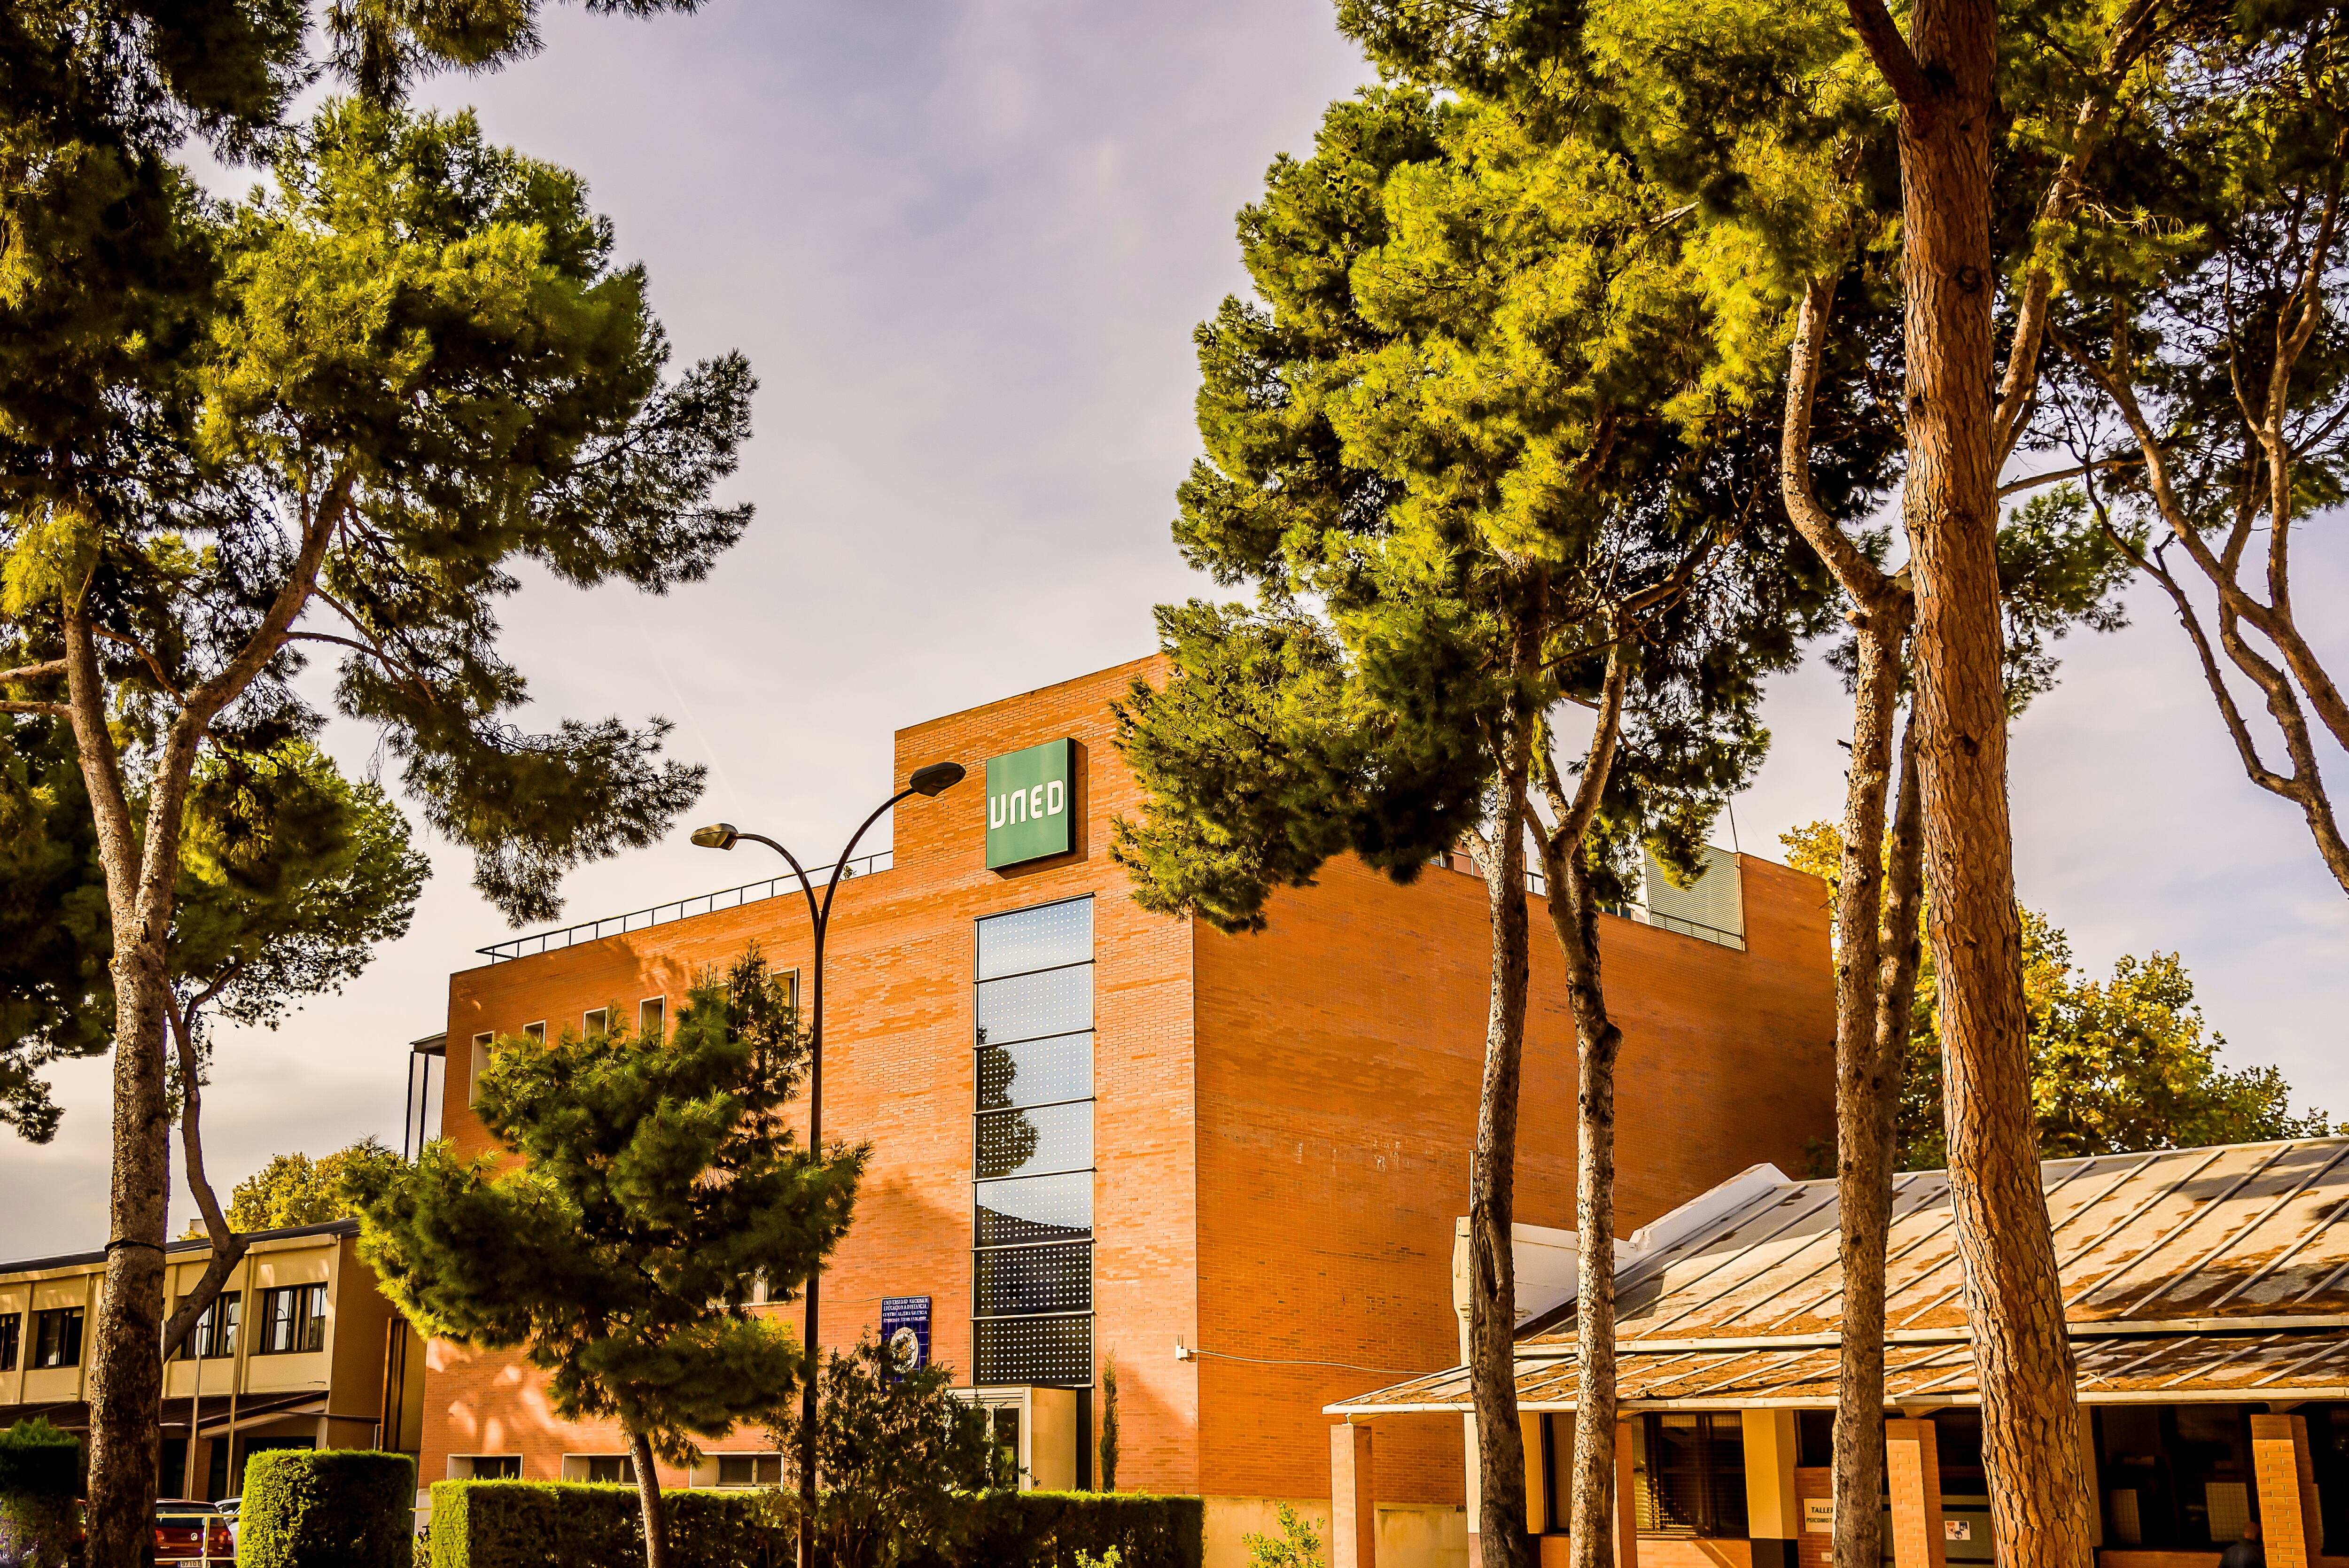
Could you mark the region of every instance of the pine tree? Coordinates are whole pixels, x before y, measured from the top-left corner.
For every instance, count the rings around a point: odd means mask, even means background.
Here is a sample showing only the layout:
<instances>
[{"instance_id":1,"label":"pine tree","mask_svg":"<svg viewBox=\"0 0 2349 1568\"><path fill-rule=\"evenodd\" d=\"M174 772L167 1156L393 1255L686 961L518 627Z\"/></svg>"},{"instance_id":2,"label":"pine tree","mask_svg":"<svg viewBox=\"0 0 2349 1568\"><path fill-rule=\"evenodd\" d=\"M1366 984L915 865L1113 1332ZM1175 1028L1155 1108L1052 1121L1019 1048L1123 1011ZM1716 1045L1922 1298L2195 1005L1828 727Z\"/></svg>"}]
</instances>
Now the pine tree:
<instances>
[{"instance_id":1,"label":"pine tree","mask_svg":"<svg viewBox=\"0 0 2349 1568\"><path fill-rule=\"evenodd\" d=\"M1121 709L1119 743L1147 792L1143 820L1119 824L1115 847L1144 904L1239 932L1262 928L1274 888L1308 882L1330 856L1350 852L1402 881L1464 841L1488 882L1493 999L1472 1181L1472 1361L1486 1562L1525 1563L1524 1458L1514 1398L1511 1176L1528 960L1526 835L1541 843L1553 927L1568 960L1586 1089L1579 1222L1588 1237L1581 1316L1585 1420L1578 1424L1577 1552L1599 1551L1611 1462L1611 1073L1617 1042L1598 972L1598 906L1625 898L1631 858L1642 845L1687 875L1718 801L1759 759L1758 680L1818 626L1826 583L1765 496L1773 438L1752 410L1775 373L1721 354L1682 247L1691 225L1630 161L1560 125L1496 106L1382 88L1330 107L1309 160L1275 162L1264 200L1241 213L1241 244L1262 304L1229 301L1200 335L1202 462L1184 488L1177 542L1223 583L1255 585L1253 607L1191 603L1158 613L1174 672L1164 692L1138 683ZM1553 712L1576 700L1598 710L1597 732L1578 765L1557 758Z\"/></svg>"},{"instance_id":2,"label":"pine tree","mask_svg":"<svg viewBox=\"0 0 2349 1568\"><path fill-rule=\"evenodd\" d=\"M699 975L670 1034L640 1039L626 1030L494 1040L475 1110L502 1151L466 1162L437 1140L412 1164L362 1164L348 1178L362 1217L359 1250L398 1309L424 1332L488 1348L516 1348L544 1375L549 1405L564 1420L616 1419L627 1436L643 1507L647 1568L666 1568L668 1543L655 1461L690 1463L695 1440L785 1412L804 1367L800 1346L780 1317L748 1310L754 1284L805 1280L845 1235L868 1148L802 1149L782 1117L809 1061L788 985L752 946L726 973Z\"/></svg>"},{"instance_id":3,"label":"pine tree","mask_svg":"<svg viewBox=\"0 0 2349 1568\"><path fill-rule=\"evenodd\" d=\"M655 838L698 790L698 772L658 758L660 727L565 720L551 735L522 735L505 718L527 698L523 678L498 655L493 609L526 558L580 585L617 579L655 593L700 575L748 522L748 511L707 503L745 435L751 377L738 356L665 377L666 342L645 304L642 272L612 263L612 236L570 174L484 145L470 117L419 117L359 101L335 101L276 143L274 189L219 212L188 202L181 217L211 282L181 298L176 356L109 383L107 421L61 424L58 438L0 430L12 490L0 550L0 662L16 691L0 710L63 721L82 776L108 905L116 1067L112 1252L91 1367L93 1562L128 1564L154 1486L151 1415L160 1373L171 962L191 801L211 768L251 767L324 723L288 684L313 652L342 659L337 709L379 727L430 824L476 852L477 885L517 920L548 916L567 867Z\"/></svg>"}]
</instances>

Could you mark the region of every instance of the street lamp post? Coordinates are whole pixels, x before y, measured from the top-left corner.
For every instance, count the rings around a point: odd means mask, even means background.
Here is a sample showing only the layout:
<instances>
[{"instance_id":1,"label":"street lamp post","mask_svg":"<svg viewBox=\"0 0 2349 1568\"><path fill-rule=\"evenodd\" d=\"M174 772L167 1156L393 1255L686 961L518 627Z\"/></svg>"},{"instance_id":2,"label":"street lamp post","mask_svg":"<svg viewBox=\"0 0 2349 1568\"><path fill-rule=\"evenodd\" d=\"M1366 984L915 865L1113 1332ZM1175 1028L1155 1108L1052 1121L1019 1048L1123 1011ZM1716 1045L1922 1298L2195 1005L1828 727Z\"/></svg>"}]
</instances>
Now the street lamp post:
<instances>
[{"instance_id":1,"label":"street lamp post","mask_svg":"<svg viewBox=\"0 0 2349 1568\"><path fill-rule=\"evenodd\" d=\"M936 797L966 778L966 769L954 762L936 762L915 770L906 786L870 813L836 859L820 903L807 872L788 848L775 840L721 822L694 830L690 841L698 847L726 850L745 840L767 845L784 858L801 882L811 916L812 944L810 1005L809 1143L812 1153L821 1153L825 944L833 896L859 841L885 812L912 796ZM812 1568L816 1476L819 1341L819 1267L811 1270L804 1284L803 1348L807 1359L802 1388L799 1488L801 1503L797 1545L799 1568Z\"/></svg>"}]
</instances>

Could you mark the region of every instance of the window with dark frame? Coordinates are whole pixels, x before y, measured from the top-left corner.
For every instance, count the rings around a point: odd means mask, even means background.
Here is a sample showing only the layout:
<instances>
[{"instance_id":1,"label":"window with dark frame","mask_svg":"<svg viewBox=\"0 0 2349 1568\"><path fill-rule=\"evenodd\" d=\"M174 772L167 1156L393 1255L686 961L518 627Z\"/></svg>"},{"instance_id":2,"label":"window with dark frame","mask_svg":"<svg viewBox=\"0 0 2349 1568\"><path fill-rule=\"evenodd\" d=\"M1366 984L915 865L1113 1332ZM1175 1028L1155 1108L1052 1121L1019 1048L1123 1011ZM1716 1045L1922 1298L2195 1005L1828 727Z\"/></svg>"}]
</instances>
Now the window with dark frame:
<instances>
[{"instance_id":1,"label":"window with dark frame","mask_svg":"<svg viewBox=\"0 0 2349 1568\"><path fill-rule=\"evenodd\" d=\"M636 1478L632 1457L626 1455L612 1456L586 1456L585 1462L585 1480L591 1483L635 1485Z\"/></svg>"},{"instance_id":2,"label":"window with dark frame","mask_svg":"<svg viewBox=\"0 0 2349 1568\"><path fill-rule=\"evenodd\" d=\"M268 1289L260 1294L255 1355L304 1353L324 1349L326 1308L326 1287L323 1284L305 1284Z\"/></svg>"},{"instance_id":3,"label":"window with dark frame","mask_svg":"<svg viewBox=\"0 0 2349 1568\"><path fill-rule=\"evenodd\" d=\"M0 1372L16 1370L20 1348L22 1316L19 1313L0 1314Z\"/></svg>"},{"instance_id":4,"label":"window with dark frame","mask_svg":"<svg viewBox=\"0 0 2349 1568\"><path fill-rule=\"evenodd\" d=\"M1092 1380L1093 901L1088 896L978 920L976 932L973 1301L974 1384L1089 1386Z\"/></svg>"},{"instance_id":5,"label":"window with dark frame","mask_svg":"<svg viewBox=\"0 0 2349 1568\"><path fill-rule=\"evenodd\" d=\"M1748 1533L1742 1418L1737 1412L1669 1411L1648 1413L1643 1417L1645 1507L1641 1533L1713 1539L1742 1539Z\"/></svg>"},{"instance_id":6,"label":"window with dark frame","mask_svg":"<svg viewBox=\"0 0 2349 1568\"><path fill-rule=\"evenodd\" d=\"M182 1360L231 1358L235 1353L241 1305L240 1292L223 1291L200 1315L194 1327L182 1341L176 1358Z\"/></svg>"},{"instance_id":7,"label":"window with dark frame","mask_svg":"<svg viewBox=\"0 0 2349 1568\"><path fill-rule=\"evenodd\" d=\"M76 1306L37 1311L34 1316L34 1346L30 1366L35 1368L78 1367L80 1362L83 1330L84 1308Z\"/></svg>"},{"instance_id":8,"label":"window with dark frame","mask_svg":"<svg viewBox=\"0 0 2349 1568\"><path fill-rule=\"evenodd\" d=\"M781 1454L717 1455L717 1487L724 1488L775 1487L781 1483Z\"/></svg>"}]
</instances>

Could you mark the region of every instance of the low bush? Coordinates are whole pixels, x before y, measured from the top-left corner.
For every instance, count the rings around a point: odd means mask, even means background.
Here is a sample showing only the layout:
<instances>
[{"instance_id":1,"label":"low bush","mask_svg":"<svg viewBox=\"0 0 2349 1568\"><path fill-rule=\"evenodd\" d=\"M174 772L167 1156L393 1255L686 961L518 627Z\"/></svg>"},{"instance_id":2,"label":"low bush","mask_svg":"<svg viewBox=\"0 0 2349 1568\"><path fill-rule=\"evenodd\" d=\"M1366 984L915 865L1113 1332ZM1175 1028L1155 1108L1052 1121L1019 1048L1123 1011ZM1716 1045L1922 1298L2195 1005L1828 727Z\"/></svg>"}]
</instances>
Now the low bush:
<instances>
[{"instance_id":1,"label":"low bush","mask_svg":"<svg viewBox=\"0 0 2349 1568\"><path fill-rule=\"evenodd\" d=\"M957 1562L937 1564L944 1568L1079 1568L1079 1554L1097 1562L1114 1550L1122 1568L1200 1568L1204 1554L1204 1501L1197 1497L1119 1493L1030 1491L992 1493L977 1501L981 1514Z\"/></svg>"},{"instance_id":2,"label":"low bush","mask_svg":"<svg viewBox=\"0 0 2349 1568\"><path fill-rule=\"evenodd\" d=\"M948 1553L924 1553L912 1560L915 1568L1081 1568L1079 1555L1098 1563L1114 1550L1121 1568L1201 1568L1204 1547L1204 1504L1200 1498L1081 1492L995 1492L968 1499L966 1527L955 1532L964 1543ZM431 1568L622 1568L643 1560L639 1501L633 1486L516 1480L456 1480L432 1486ZM796 1553L790 1497L771 1491L666 1491L672 1568L791 1568Z\"/></svg>"},{"instance_id":3,"label":"low bush","mask_svg":"<svg viewBox=\"0 0 2349 1568\"><path fill-rule=\"evenodd\" d=\"M431 1568L622 1568L644 1559L640 1499L635 1486L521 1480L453 1480L433 1484L430 1537ZM783 1568L794 1561L794 1542L790 1532L768 1522L771 1513L762 1491L665 1491L672 1568Z\"/></svg>"},{"instance_id":4,"label":"low bush","mask_svg":"<svg viewBox=\"0 0 2349 1568\"><path fill-rule=\"evenodd\" d=\"M409 1455L365 1450L274 1449L254 1454L247 1463L239 1522L238 1568L410 1568L415 1466Z\"/></svg>"},{"instance_id":5,"label":"low bush","mask_svg":"<svg viewBox=\"0 0 2349 1568\"><path fill-rule=\"evenodd\" d=\"M80 1440L37 1418L0 1431L0 1563L29 1568L61 1568L78 1553L76 1501L81 1484Z\"/></svg>"}]
</instances>

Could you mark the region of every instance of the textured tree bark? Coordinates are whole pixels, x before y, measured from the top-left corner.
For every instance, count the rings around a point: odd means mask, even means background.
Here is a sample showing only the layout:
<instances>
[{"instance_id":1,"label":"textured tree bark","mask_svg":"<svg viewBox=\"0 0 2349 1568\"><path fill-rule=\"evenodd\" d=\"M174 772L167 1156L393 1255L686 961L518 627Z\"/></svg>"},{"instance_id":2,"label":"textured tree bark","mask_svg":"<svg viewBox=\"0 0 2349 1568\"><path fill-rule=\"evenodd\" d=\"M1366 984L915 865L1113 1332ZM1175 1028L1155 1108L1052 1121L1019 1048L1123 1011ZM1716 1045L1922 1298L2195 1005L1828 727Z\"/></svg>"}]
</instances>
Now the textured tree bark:
<instances>
[{"instance_id":1,"label":"textured tree bark","mask_svg":"<svg viewBox=\"0 0 2349 1568\"><path fill-rule=\"evenodd\" d=\"M1909 457L1904 504L1917 600L1916 660L1926 880L1932 890L1929 933L1936 960L1952 1200L1983 1406L1983 1437L1994 1531L2012 1559L2041 1568L2090 1568L2089 1507L2078 1460L2075 1384L2032 1119L2006 779L2007 741L1996 552L1997 436L1993 407L1991 129L1998 19L1995 0L1919 0L1901 65L1880 5L1854 0L1855 18L1899 98Z\"/></svg>"},{"instance_id":2,"label":"textured tree bark","mask_svg":"<svg viewBox=\"0 0 2349 1568\"><path fill-rule=\"evenodd\" d=\"M660 1491L652 1446L647 1436L630 1427L628 1439L638 1490L647 1568L668 1568L670 1558L666 1525L665 1503Z\"/></svg>"},{"instance_id":3,"label":"textured tree bark","mask_svg":"<svg viewBox=\"0 0 2349 1568\"><path fill-rule=\"evenodd\" d=\"M1569 1521L1573 1568L1606 1568L1614 1562L1617 1400L1614 1269L1614 1075L1622 1038L1604 1002L1596 903L1583 843L1611 770L1631 661L1619 634L1611 647L1597 723L1574 798L1568 799L1546 744L1540 762L1541 779L1557 820L1541 834L1548 915L1564 959L1569 1006L1578 1035L1578 1161L1577 1411Z\"/></svg>"},{"instance_id":4,"label":"textured tree bark","mask_svg":"<svg viewBox=\"0 0 2349 1568\"><path fill-rule=\"evenodd\" d=\"M1498 802L1493 831L1477 855L1487 882L1492 945L1487 1042L1471 1174L1469 1368L1478 1446L1478 1560L1483 1568L1534 1568L1534 1546L1527 1528L1525 1454L1515 1389L1514 1173L1524 1026L1529 975L1529 917L1526 905L1525 799L1538 716L1520 705L1503 740L1496 788ZM1522 676L1538 672L1543 623L1537 604L1522 616L1513 656Z\"/></svg>"},{"instance_id":5,"label":"textured tree bark","mask_svg":"<svg viewBox=\"0 0 2349 1568\"><path fill-rule=\"evenodd\" d=\"M1878 1045L1883 1019L1881 973L1885 829L1906 615L1862 612L1852 616L1857 629L1857 685L1836 913L1837 1176L1843 1299L1834 1441L1834 1558L1838 1568L1875 1568L1881 1563L1881 1513L1876 1503L1883 1490L1884 1307L1887 1238L1890 1213L1893 1128L1884 1092L1887 1065Z\"/></svg>"}]
</instances>

